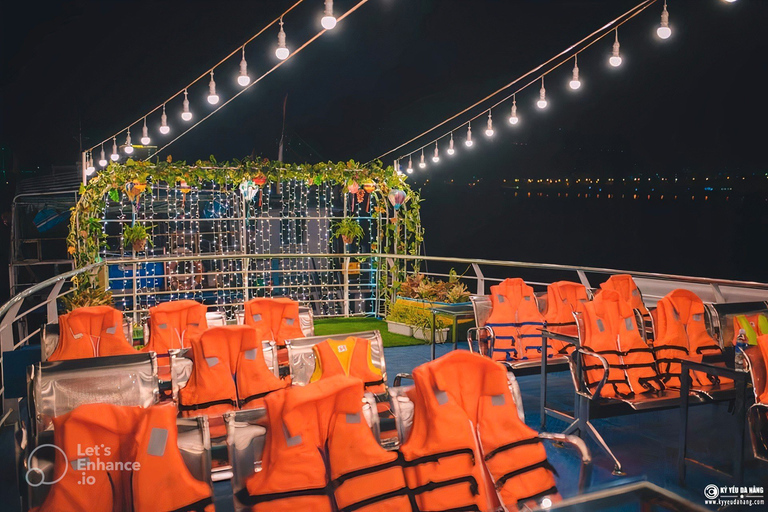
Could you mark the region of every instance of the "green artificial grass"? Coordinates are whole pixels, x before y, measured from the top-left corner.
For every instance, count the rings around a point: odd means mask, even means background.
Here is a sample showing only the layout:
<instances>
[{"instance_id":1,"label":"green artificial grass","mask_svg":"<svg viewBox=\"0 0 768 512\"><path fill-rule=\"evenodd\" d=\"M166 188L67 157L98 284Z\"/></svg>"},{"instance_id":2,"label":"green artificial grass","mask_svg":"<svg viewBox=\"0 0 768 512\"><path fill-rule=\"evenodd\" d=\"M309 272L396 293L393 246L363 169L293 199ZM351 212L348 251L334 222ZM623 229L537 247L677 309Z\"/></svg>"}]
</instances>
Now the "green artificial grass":
<instances>
[{"instance_id":1,"label":"green artificial grass","mask_svg":"<svg viewBox=\"0 0 768 512\"><path fill-rule=\"evenodd\" d=\"M314 323L315 335L321 336L325 335L340 334L375 330L379 330L382 336L384 347L392 347L425 344L423 340L388 332L386 322L382 320L378 320L374 318L353 317L351 318L315 318Z\"/></svg>"}]
</instances>

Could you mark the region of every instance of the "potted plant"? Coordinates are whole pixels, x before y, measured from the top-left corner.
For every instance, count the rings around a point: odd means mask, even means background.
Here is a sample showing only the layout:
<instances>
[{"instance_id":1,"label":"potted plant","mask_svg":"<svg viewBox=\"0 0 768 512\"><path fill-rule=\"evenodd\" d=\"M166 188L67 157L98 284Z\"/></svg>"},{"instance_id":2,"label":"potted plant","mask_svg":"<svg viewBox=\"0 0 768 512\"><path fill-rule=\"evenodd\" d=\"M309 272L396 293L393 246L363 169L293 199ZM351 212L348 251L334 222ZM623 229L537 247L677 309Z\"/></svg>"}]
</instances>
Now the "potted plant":
<instances>
[{"instance_id":1,"label":"potted plant","mask_svg":"<svg viewBox=\"0 0 768 512\"><path fill-rule=\"evenodd\" d=\"M148 241L151 248L153 245L151 240L149 240L149 230L143 224L135 224L131 226L125 226L123 230L123 238L126 245L130 244L135 252L143 251Z\"/></svg>"},{"instance_id":2,"label":"potted plant","mask_svg":"<svg viewBox=\"0 0 768 512\"><path fill-rule=\"evenodd\" d=\"M388 331L392 333L408 336L412 336L412 328L409 324L412 315L411 308L403 301L399 301L392 306L388 315L385 319L388 326Z\"/></svg>"},{"instance_id":3,"label":"potted plant","mask_svg":"<svg viewBox=\"0 0 768 512\"><path fill-rule=\"evenodd\" d=\"M342 220L334 224L333 233L333 237L341 237L345 244L350 244L363 237L364 231L361 225L357 221L350 217L347 217Z\"/></svg>"},{"instance_id":4,"label":"potted plant","mask_svg":"<svg viewBox=\"0 0 768 512\"><path fill-rule=\"evenodd\" d=\"M444 318L437 316L433 317L431 311L420 307L410 306L413 312L410 322L413 329L413 337L427 341L431 341L432 329L434 320L435 336L435 343L444 343L447 339L450 323Z\"/></svg>"}]
</instances>

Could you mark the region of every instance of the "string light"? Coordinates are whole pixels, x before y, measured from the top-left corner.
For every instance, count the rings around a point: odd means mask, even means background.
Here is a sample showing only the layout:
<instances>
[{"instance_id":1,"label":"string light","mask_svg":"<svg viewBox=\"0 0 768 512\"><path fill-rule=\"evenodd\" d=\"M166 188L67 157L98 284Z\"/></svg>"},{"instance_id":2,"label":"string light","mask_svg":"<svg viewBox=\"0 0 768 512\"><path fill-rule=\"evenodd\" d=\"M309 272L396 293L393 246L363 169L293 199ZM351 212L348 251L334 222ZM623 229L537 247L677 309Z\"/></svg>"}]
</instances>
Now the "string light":
<instances>
[{"instance_id":1,"label":"string light","mask_svg":"<svg viewBox=\"0 0 768 512\"><path fill-rule=\"evenodd\" d=\"M184 91L183 110L181 116L182 120L186 121L190 121L192 118L192 113L190 112L189 105L188 94L186 88Z\"/></svg>"},{"instance_id":2,"label":"string light","mask_svg":"<svg viewBox=\"0 0 768 512\"><path fill-rule=\"evenodd\" d=\"M214 74L213 69L210 73L209 90L209 94L207 100L209 104L214 105L219 102L219 97L216 92L216 84L214 80Z\"/></svg>"},{"instance_id":3,"label":"string light","mask_svg":"<svg viewBox=\"0 0 768 512\"><path fill-rule=\"evenodd\" d=\"M93 154L89 152L87 157L86 160L86 175L90 176L91 175L95 172L95 168L93 164L92 155Z\"/></svg>"},{"instance_id":4,"label":"string light","mask_svg":"<svg viewBox=\"0 0 768 512\"><path fill-rule=\"evenodd\" d=\"M99 164L100 167L105 167L109 163L107 162L103 144L102 142L101 146L101 150Z\"/></svg>"},{"instance_id":5,"label":"string light","mask_svg":"<svg viewBox=\"0 0 768 512\"><path fill-rule=\"evenodd\" d=\"M424 150L422 149L419 165L419 168L423 169L426 168L426 164L425 159Z\"/></svg>"},{"instance_id":6,"label":"string light","mask_svg":"<svg viewBox=\"0 0 768 512\"><path fill-rule=\"evenodd\" d=\"M127 135L124 150L126 154L132 154L134 150L131 139L130 132L130 127L127 131Z\"/></svg>"},{"instance_id":7,"label":"string light","mask_svg":"<svg viewBox=\"0 0 768 512\"><path fill-rule=\"evenodd\" d=\"M431 160L435 163L438 163L440 159L439 154L438 142L435 143L434 154Z\"/></svg>"},{"instance_id":8,"label":"string light","mask_svg":"<svg viewBox=\"0 0 768 512\"><path fill-rule=\"evenodd\" d=\"M159 130L161 134L168 134L170 130L169 126L167 124L167 117L165 109L165 103L162 108L161 123Z\"/></svg>"},{"instance_id":9,"label":"string light","mask_svg":"<svg viewBox=\"0 0 768 512\"><path fill-rule=\"evenodd\" d=\"M238 84L243 87L248 86L251 80L248 74L247 69L247 63L245 57L245 46L243 46L242 51L242 58L240 64L240 71L239 75L237 79Z\"/></svg>"},{"instance_id":10,"label":"string light","mask_svg":"<svg viewBox=\"0 0 768 512\"><path fill-rule=\"evenodd\" d=\"M517 112L516 99L514 93L513 96L513 103L512 105L509 119L509 123L512 125L517 125L519 121L519 116L518 118Z\"/></svg>"},{"instance_id":11,"label":"string light","mask_svg":"<svg viewBox=\"0 0 768 512\"><path fill-rule=\"evenodd\" d=\"M494 134L493 123L492 121L491 110L489 109L488 113L487 128L484 134L488 137L492 137Z\"/></svg>"},{"instance_id":12,"label":"string light","mask_svg":"<svg viewBox=\"0 0 768 512\"><path fill-rule=\"evenodd\" d=\"M622 59L620 55L620 44L618 38L618 28L615 31L615 41L612 50L612 54L609 60L610 65L614 67L619 67L622 63Z\"/></svg>"},{"instance_id":13,"label":"string light","mask_svg":"<svg viewBox=\"0 0 768 512\"><path fill-rule=\"evenodd\" d=\"M471 122L469 122L468 125L467 133L467 137L465 141L465 145L468 147L472 147L473 143L472 139L471 126Z\"/></svg>"},{"instance_id":14,"label":"string light","mask_svg":"<svg viewBox=\"0 0 768 512\"><path fill-rule=\"evenodd\" d=\"M538 101L537 102L537 107L540 109L544 109L548 106L548 102L546 98L546 91L544 85L544 79L543 75L541 79L542 83L540 90L540 97Z\"/></svg>"},{"instance_id":15,"label":"string light","mask_svg":"<svg viewBox=\"0 0 768 512\"><path fill-rule=\"evenodd\" d=\"M324 15L321 20L321 24L324 29L331 30L336 27L337 21L333 13L333 0L325 0L324 5Z\"/></svg>"},{"instance_id":16,"label":"string light","mask_svg":"<svg viewBox=\"0 0 768 512\"><path fill-rule=\"evenodd\" d=\"M579 77L579 71L577 59L578 55L574 55L574 62L573 75L572 79L569 84L570 88L573 90L577 90L580 88L581 84Z\"/></svg>"},{"instance_id":17,"label":"string light","mask_svg":"<svg viewBox=\"0 0 768 512\"><path fill-rule=\"evenodd\" d=\"M668 13L666 0L665 0L663 8L661 15L661 20L660 25L657 29L657 34L659 38L664 39L668 39L671 35L671 29L669 26L669 13Z\"/></svg>"},{"instance_id":18,"label":"string light","mask_svg":"<svg viewBox=\"0 0 768 512\"><path fill-rule=\"evenodd\" d=\"M281 16L280 23L280 29L278 35L278 47L275 52L276 56L279 60L283 60L287 59L290 53L286 45L286 35L283 26L283 20Z\"/></svg>"},{"instance_id":19,"label":"string light","mask_svg":"<svg viewBox=\"0 0 768 512\"><path fill-rule=\"evenodd\" d=\"M454 141L453 137L453 133L451 131L450 137L449 146L447 150L447 154L451 156L455 154Z\"/></svg>"},{"instance_id":20,"label":"string light","mask_svg":"<svg viewBox=\"0 0 768 512\"><path fill-rule=\"evenodd\" d=\"M141 144L145 146L150 144L151 140L148 134L148 130L146 122L146 116L144 119L144 123L142 129L142 136L140 140Z\"/></svg>"},{"instance_id":21,"label":"string light","mask_svg":"<svg viewBox=\"0 0 768 512\"><path fill-rule=\"evenodd\" d=\"M408 167L407 165L406 171L408 174L412 174L413 173L412 158L413 157L409 156Z\"/></svg>"},{"instance_id":22,"label":"string light","mask_svg":"<svg viewBox=\"0 0 768 512\"><path fill-rule=\"evenodd\" d=\"M111 160L115 162L119 160L120 156L118 152L118 150L116 142L116 137L113 137L113 146L112 153L110 156Z\"/></svg>"}]
</instances>

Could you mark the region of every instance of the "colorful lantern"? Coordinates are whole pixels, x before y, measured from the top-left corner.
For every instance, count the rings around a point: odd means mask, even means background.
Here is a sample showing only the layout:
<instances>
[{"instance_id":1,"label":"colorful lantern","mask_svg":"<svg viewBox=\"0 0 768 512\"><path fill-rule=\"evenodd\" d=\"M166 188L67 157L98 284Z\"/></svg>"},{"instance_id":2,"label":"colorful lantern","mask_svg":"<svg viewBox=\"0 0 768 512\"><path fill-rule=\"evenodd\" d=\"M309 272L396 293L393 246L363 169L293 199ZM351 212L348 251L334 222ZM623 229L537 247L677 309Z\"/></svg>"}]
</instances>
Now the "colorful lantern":
<instances>
[{"instance_id":1,"label":"colorful lantern","mask_svg":"<svg viewBox=\"0 0 768 512\"><path fill-rule=\"evenodd\" d=\"M359 184L355 181L353 181L348 184L348 191L352 194L357 194L358 191L360 187Z\"/></svg>"},{"instance_id":2,"label":"colorful lantern","mask_svg":"<svg viewBox=\"0 0 768 512\"><path fill-rule=\"evenodd\" d=\"M362 185L363 191L369 194L366 203L366 212L370 212L370 194L376 190L376 184L372 181L367 181ZM358 199L361 200L360 196L358 196Z\"/></svg>"},{"instance_id":3,"label":"colorful lantern","mask_svg":"<svg viewBox=\"0 0 768 512\"><path fill-rule=\"evenodd\" d=\"M255 177L254 177L253 181L256 185L260 187L265 185L267 181L267 179L265 175L261 174Z\"/></svg>"},{"instance_id":4,"label":"colorful lantern","mask_svg":"<svg viewBox=\"0 0 768 512\"><path fill-rule=\"evenodd\" d=\"M246 202L250 202L255 197L259 190L259 186L255 182L251 180L246 180L241 183L239 188Z\"/></svg>"},{"instance_id":5,"label":"colorful lantern","mask_svg":"<svg viewBox=\"0 0 768 512\"><path fill-rule=\"evenodd\" d=\"M406 198L406 194L403 190L397 189L391 189L388 195L388 199L393 206L396 211L400 209Z\"/></svg>"}]
</instances>

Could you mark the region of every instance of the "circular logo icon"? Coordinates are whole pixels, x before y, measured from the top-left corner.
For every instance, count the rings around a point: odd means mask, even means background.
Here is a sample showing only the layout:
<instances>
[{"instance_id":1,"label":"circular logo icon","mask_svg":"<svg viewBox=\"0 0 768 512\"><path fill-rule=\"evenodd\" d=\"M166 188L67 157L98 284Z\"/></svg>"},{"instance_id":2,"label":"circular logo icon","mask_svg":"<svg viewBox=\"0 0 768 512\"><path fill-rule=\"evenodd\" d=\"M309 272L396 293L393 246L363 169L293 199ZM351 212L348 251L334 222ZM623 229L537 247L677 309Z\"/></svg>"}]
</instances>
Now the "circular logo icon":
<instances>
[{"instance_id":1,"label":"circular logo icon","mask_svg":"<svg viewBox=\"0 0 768 512\"><path fill-rule=\"evenodd\" d=\"M28 470L25 476L26 482L32 487L38 487L43 484L52 485L63 479L67 472L68 468L68 461L65 452L58 446L50 444L41 444L34 449L28 457L27 462ZM64 458L64 472L58 477L51 481L45 481L45 473L39 468L33 465L33 457L38 450L44 449L45 448L52 448L59 452Z\"/></svg>"},{"instance_id":2,"label":"circular logo icon","mask_svg":"<svg viewBox=\"0 0 768 512\"><path fill-rule=\"evenodd\" d=\"M718 486L713 484L708 484L704 489L704 495L706 499L712 500L716 499L719 495L719 490Z\"/></svg>"}]
</instances>

